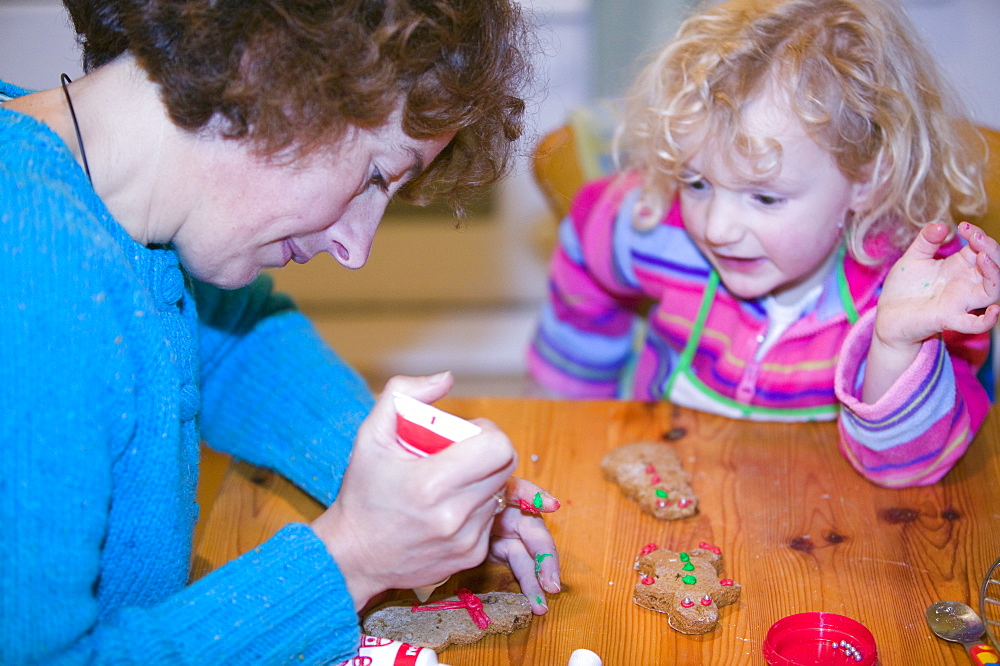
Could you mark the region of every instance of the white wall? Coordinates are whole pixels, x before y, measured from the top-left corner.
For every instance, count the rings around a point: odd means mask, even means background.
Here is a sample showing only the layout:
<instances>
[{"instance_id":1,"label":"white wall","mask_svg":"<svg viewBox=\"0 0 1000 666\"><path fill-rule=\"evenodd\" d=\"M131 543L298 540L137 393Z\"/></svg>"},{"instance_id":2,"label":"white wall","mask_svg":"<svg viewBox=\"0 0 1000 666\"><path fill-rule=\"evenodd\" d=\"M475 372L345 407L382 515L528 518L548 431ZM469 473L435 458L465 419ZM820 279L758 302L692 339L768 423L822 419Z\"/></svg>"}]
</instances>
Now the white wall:
<instances>
[{"instance_id":1,"label":"white wall","mask_svg":"<svg viewBox=\"0 0 1000 666\"><path fill-rule=\"evenodd\" d=\"M59 0L0 0L0 77L8 82L30 89L44 89L56 87L59 83L59 75L64 72L74 79L82 74L79 52L69 20Z\"/></svg>"},{"instance_id":2,"label":"white wall","mask_svg":"<svg viewBox=\"0 0 1000 666\"><path fill-rule=\"evenodd\" d=\"M911 17L925 37L929 47L978 122L1000 129L1000 0L906 0L905 4Z\"/></svg>"},{"instance_id":3,"label":"white wall","mask_svg":"<svg viewBox=\"0 0 1000 666\"><path fill-rule=\"evenodd\" d=\"M956 85L978 122L1000 128L1000 0L901 0L944 70ZM636 70L629 64L639 57L655 50L674 32L686 15L704 2L717 2L722 0L592 0L596 22L594 42L600 57L597 85L599 94L614 96L621 93L628 82L624 75Z\"/></svg>"}]
</instances>

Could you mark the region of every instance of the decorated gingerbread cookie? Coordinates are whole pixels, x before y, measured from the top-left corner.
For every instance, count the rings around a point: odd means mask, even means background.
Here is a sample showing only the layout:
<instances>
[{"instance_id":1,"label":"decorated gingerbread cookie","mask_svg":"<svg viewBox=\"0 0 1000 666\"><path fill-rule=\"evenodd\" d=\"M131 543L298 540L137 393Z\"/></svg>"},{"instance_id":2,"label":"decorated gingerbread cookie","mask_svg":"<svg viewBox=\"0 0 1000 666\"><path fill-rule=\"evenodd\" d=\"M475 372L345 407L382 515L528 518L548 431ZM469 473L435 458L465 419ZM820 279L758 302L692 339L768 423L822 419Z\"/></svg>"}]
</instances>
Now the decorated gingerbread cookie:
<instances>
[{"instance_id":1,"label":"decorated gingerbread cookie","mask_svg":"<svg viewBox=\"0 0 1000 666\"><path fill-rule=\"evenodd\" d=\"M608 453L602 461L601 466L605 478L619 486L625 495L636 502L643 511L661 520L673 520L690 517L696 513L698 502L691 487L688 475L681 466L679 458L670 444L650 441L627 444Z\"/></svg>"},{"instance_id":2,"label":"decorated gingerbread cookie","mask_svg":"<svg viewBox=\"0 0 1000 666\"><path fill-rule=\"evenodd\" d=\"M508 634L531 625L532 614L529 603L522 593L492 592L477 596L465 589L458 589L457 596L418 605L396 601L381 605L371 611L363 621L363 633L430 648L439 652L451 645L471 644L490 634Z\"/></svg>"},{"instance_id":3,"label":"decorated gingerbread cookie","mask_svg":"<svg viewBox=\"0 0 1000 666\"><path fill-rule=\"evenodd\" d=\"M684 634L704 634L718 626L719 608L736 602L740 598L741 586L732 580L719 577L723 568L723 559L719 548L702 542L698 548L685 552L672 552L651 544L643 548L633 567L639 572L640 580L635 586L633 601L643 607L667 614L670 626Z\"/></svg>"}]
</instances>

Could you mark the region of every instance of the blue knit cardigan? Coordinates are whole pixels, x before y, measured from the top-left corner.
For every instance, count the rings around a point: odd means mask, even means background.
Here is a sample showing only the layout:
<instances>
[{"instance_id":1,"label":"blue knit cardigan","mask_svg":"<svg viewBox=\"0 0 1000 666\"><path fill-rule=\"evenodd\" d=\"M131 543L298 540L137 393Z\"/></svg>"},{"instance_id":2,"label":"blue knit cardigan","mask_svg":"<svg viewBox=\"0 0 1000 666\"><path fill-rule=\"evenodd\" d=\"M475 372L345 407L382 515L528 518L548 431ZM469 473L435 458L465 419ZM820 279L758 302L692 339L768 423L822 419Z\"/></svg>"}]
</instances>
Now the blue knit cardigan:
<instances>
[{"instance_id":1,"label":"blue knit cardigan","mask_svg":"<svg viewBox=\"0 0 1000 666\"><path fill-rule=\"evenodd\" d=\"M283 473L325 504L333 502L358 428L373 400L363 381L330 350L287 298L272 293L266 277L241 290L222 291L186 278L173 248L140 246L113 219L64 143L45 126L26 115L0 109L0 533L0 663L321 663L346 659L356 648L359 630L353 603L337 565L308 526L289 525L260 547L188 586L200 442ZM0 82L0 101L26 91Z\"/></svg>"}]
</instances>

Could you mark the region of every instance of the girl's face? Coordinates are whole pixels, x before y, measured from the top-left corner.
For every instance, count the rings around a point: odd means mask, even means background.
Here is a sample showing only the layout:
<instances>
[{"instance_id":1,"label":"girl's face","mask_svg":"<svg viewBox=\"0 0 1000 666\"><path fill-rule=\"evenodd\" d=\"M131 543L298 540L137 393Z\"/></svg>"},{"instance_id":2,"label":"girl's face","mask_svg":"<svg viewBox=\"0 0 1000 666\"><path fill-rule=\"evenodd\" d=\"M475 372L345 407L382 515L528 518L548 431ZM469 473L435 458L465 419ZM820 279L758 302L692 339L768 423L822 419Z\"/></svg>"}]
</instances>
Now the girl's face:
<instances>
[{"instance_id":1,"label":"girl's face","mask_svg":"<svg viewBox=\"0 0 1000 666\"><path fill-rule=\"evenodd\" d=\"M707 141L688 163L685 175L690 181L682 184L679 193L685 227L698 247L716 269L727 289L738 298L751 299L771 294L780 301L792 302L824 279L828 260L840 244L846 219L867 194L867 184L852 182L842 175L829 152L812 140L779 93L765 94L747 108L745 116L751 134L772 139L781 145L780 169L764 180L747 176L753 173L750 162L737 155L721 153L726 148Z\"/></svg>"},{"instance_id":2,"label":"girl's face","mask_svg":"<svg viewBox=\"0 0 1000 666\"><path fill-rule=\"evenodd\" d=\"M236 288L249 283L264 269L281 267L292 261L303 263L326 251L346 268L357 269L366 263L376 230L392 195L430 163L452 139L453 134L429 140L414 140L403 132L398 117L376 130L355 130L333 150L292 164L272 163L251 153L243 143L212 138L207 163L194 171L196 186L204 193L171 239L187 271L199 280L224 288Z\"/></svg>"}]
</instances>

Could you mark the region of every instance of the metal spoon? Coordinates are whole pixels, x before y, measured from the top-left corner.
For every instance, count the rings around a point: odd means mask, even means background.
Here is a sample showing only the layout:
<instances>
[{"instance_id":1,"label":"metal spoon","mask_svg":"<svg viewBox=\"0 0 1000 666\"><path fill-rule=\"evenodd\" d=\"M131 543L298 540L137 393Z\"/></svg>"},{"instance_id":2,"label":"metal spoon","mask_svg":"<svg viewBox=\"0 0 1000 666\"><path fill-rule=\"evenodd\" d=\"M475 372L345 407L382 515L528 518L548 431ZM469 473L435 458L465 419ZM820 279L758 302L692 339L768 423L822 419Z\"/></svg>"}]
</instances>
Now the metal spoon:
<instances>
[{"instance_id":1,"label":"metal spoon","mask_svg":"<svg viewBox=\"0 0 1000 666\"><path fill-rule=\"evenodd\" d=\"M995 663L989 655L995 654L991 648L981 642L985 627L979 615L970 607L964 603L952 601L942 601L931 604L925 614L928 625L935 635L945 640L962 643L974 664L984 664Z\"/></svg>"}]
</instances>

